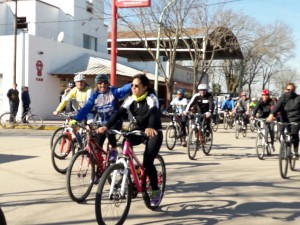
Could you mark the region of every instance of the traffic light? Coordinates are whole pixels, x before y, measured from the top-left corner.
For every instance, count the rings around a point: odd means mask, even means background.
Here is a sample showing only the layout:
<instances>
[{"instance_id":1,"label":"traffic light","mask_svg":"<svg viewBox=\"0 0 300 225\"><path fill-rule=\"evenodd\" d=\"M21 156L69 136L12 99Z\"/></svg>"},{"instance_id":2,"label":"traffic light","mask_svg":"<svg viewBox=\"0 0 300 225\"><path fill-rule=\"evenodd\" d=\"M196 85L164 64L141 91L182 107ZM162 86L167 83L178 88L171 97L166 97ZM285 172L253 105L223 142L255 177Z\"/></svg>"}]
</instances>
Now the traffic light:
<instances>
[{"instance_id":1,"label":"traffic light","mask_svg":"<svg viewBox=\"0 0 300 225\"><path fill-rule=\"evenodd\" d=\"M26 25L28 25L26 21L26 17L17 17L17 29L27 29L28 26Z\"/></svg>"}]
</instances>

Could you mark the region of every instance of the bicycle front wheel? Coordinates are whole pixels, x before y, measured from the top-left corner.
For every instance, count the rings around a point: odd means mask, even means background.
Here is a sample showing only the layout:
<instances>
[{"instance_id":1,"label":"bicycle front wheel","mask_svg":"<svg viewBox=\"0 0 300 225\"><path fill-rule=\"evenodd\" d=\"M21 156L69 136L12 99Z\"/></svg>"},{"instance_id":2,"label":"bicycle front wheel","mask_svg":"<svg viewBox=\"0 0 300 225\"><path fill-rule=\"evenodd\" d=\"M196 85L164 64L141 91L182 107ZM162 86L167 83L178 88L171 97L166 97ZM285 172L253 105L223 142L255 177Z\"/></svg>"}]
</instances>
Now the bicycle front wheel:
<instances>
[{"instance_id":1,"label":"bicycle front wheel","mask_svg":"<svg viewBox=\"0 0 300 225\"><path fill-rule=\"evenodd\" d=\"M159 202L155 205L151 205L151 201L150 203L152 193L152 189L150 183L150 179L149 181L148 177L143 179L143 184L144 182L143 189L143 199L146 206L148 208L152 210L156 209L160 204L163 197L165 191L166 179L166 170L165 163L162 156L158 154L154 160L154 163L153 163L157 172L157 178L158 186L161 192L161 197Z\"/></svg>"},{"instance_id":2,"label":"bicycle front wheel","mask_svg":"<svg viewBox=\"0 0 300 225\"><path fill-rule=\"evenodd\" d=\"M13 128L15 124L14 121L15 120L14 115L8 112L3 114L2 114L0 118L0 124L2 128L7 129Z\"/></svg>"},{"instance_id":3,"label":"bicycle front wheel","mask_svg":"<svg viewBox=\"0 0 300 225\"><path fill-rule=\"evenodd\" d=\"M218 129L219 121L219 116L217 115L213 122L215 123L212 125L212 129L215 133Z\"/></svg>"},{"instance_id":4,"label":"bicycle front wheel","mask_svg":"<svg viewBox=\"0 0 300 225\"><path fill-rule=\"evenodd\" d=\"M281 143L279 157L279 162L280 174L282 178L286 179L287 177L288 166L289 162L290 148L284 141Z\"/></svg>"},{"instance_id":5,"label":"bicycle front wheel","mask_svg":"<svg viewBox=\"0 0 300 225\"><path fill-rule=\"evenodd\" d=\"M50 149L52 149L53 145L57 139L57 138L61 136L64 132L65 127L60 127L56 129L52 135L50 139Z\"/></svg>"},{"instance_id":6,"label":"bicycle front wheel","mask_svg":"<svg viewBox=\"0 0 300 225\"><path fill-rule=\"evenodd\" d=\"M240 124L237 122L236 121L235 128L235 138L238 139L239 138L240 128Z\"/></svg>"},{"instance_id":7,"label":"bicycle front wheel","mask_svg":"<svg viewBox=\"0 0 300 225\"><path fill-rule=\"evenodd\" d=\"M260 133L257 135L256 142L256 151L257 157L261 160L265 159L264 158L265 144L264 137L262 133Z\"/></svg>"},{"instance_id":8,"label":"bicycle front wheel","mask_svg":"<svg viewBox=\"0 0 300 225\"><path fill-rule=\"evenodd\" d=\"M125 177L124 172L124 165L121 163L117 164L114 164L108 167L103 174L98 185L95 202L95 207L96 219L99 224L123 224L128 214L130 208L132 196L132 182L129 176ZM124 193L121 192L121 188L122 182L125 182Z\"/></svg>"},{"instance_id":9,"label":"bicycle front wheel","mask_svg":"<svg viewBox=\"0 0 300 225\"><path fill-rule=\"evenodd\" d=\"M170 125L170 127L169 125L166 131L166 145L169 150L173 150L174 146L175 147L177 135L176 128L174 125Z\"/></svg>"},{"instance_id":10,"label":"bicycle front wheel","mask_svg":"<svg viewBox=\"0 0 300 225\"><path fill-rule=\"evenodd\" d=\"M198 130L196 129L192 129L189 134L188 143L187 142L188 157L193 160L195 157L199 147L198 132Z\"/></svg>"},{"instance_id":11,"label":"bicycle front wheel","mask_svg":"<svg viewBox=\"0 0 300 225\"><path fill-rule=\"evenodd\" d=\"M71 139L68 134L63 134L57 139L52 148L51 157L52 163L55 170L60 173L65 174L69 165L71 159L75 152L74 144L73 143Z\"/></svg>"},{"instance_id":12,"label":"bicycle front wheel","mask_svg":"<svg viewBox=\"0 0 300 225\"><path fill-rule=\"evenodd\" d=\"M85 200L87 198L91 191L93 186L93 181L95 174L95 165L93 161L91 156L88 151L84 150L85 151L78 151L73 157L67 170L66 178L67 180L67 187L68 193L71 199L76 202L81 202Z\"/></svg>"},{"instance_id":13,"label":"bicycle front wheel","mask_svg":"<svg viewBox=\"0 0 300 225\"><path fill-rule=\"evenodd\" d=\"M227 130L229 125L229 120L228 122L229 118L226 116L224 116L223 123L224 129Z\"/></svg>"},{"instance_id":14,"label":"bicycle front wheel","mask_svg":"<svg viewBox=\"0 0 300 225\"><path fill-rule=\"evenodd\" d=\"M209 129L209 132L205 132L204 136L203 137L203 141L202 148L205 155L209 155L210 152L212 147L213 141L213 133L211 129Z\"/></svg>"},{"instance_id":15,"label":"bicycle front wheel","mask_svg":"<svg viewBox=\"0 0 300 225\"><path fill-rule=\"evenodd\" d=\"M41 116L35 115L33 114L29 116L27 120L27 125L32 129L39 129L41 128L43 124L43 120Z\"/></svg>"}]
</instances>

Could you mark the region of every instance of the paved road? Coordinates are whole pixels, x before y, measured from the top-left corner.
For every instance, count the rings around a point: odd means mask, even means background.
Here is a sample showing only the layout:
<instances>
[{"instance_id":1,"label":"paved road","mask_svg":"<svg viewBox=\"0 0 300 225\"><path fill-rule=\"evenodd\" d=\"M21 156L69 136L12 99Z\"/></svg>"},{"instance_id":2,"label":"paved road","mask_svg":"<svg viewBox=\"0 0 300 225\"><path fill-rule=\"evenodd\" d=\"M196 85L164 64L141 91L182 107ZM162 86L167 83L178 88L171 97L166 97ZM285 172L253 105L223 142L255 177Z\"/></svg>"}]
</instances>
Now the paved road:
<instances>
[{"instance_id":1,"label":"paved road","mask_svg":"<svg viewBox=\"0 0 300 225\"><path fill-rule=\"evenodd\" d=\"M236 140L232 131L226 132L220 128L215 135L214 146L210 156L205 156L202 152L198 152L196 160L192 161L188 159L185 148L178 146L172 151L168 151L164 145L161 150L167 165L167 185L166 194L159 209L155 211L151 211L146 208L140 196L133 202L125 224L202 224L208 225L219 224L223 225L270 224L280 225L293 224L300 224L300 172L290 172L287 180L282 179L279 174L277 154L262 160L257 159L254 148L255 134L250 132L247 137ZM25 225L95 224L94 200L96 185L85 203L79 204L70 201L65 188L65 176L55 172L51 165L49 145L49 137L53 131L45 130L36 131L32 130L6 130L0 129L1 144L0 149L0 204L5 214L9 225ZM276 154L278 151L279 145L276 143ZM139 147L136 152L141 152Z\"/></svg>"}]
</instances>

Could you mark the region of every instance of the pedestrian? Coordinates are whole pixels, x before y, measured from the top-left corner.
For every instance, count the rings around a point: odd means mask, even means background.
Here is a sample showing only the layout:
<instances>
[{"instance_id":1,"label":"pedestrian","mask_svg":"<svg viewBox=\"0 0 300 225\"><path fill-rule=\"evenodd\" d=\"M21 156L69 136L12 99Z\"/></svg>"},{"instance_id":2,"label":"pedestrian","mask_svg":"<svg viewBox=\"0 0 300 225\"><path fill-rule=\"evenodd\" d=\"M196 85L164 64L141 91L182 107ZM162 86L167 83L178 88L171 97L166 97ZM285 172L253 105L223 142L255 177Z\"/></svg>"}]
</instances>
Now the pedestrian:
<instances>
[{"instance_id":1,"label":"pedestrian","mask_svg":"<svg viewBox=\"0 0 300 225\"><path fill-rule=\"evenodd\" d=\"M26 119L26 115L30 108L30 104L31 102L29 94L29 88L26 86L24 86L22 92L21 97L23 109L22 116L22 121L23 123L27 123Z\"/></svg>"},{"instance_id":2,"label":"pedestrian","mask_svg":"<svg viewBox=\"0 0 300 225\"><path fill-rule=\"evenodd\" d=\"M20 102L19 95L19 91L17 89L17 84L15 83L13 83L13 87L12 88L8 90L7 94L8 100L9 98L10 111L14 116L10 118L11 123L12 122L14 121L18 111L19 105L19 100Z\"/></svg>"}]
</instances>

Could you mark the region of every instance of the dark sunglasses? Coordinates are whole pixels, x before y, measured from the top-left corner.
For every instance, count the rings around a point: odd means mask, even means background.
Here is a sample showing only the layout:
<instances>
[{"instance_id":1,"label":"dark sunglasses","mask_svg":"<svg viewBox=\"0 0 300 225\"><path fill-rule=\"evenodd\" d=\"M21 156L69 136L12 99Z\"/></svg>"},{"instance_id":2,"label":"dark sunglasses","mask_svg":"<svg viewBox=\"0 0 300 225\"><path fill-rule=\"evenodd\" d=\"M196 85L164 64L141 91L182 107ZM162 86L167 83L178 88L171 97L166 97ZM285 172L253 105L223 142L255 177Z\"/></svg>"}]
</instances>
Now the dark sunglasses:
<instances>
[{"instance_id":1,"label":"dark sunglasses","mask_svg":"<svg viewBox=\"0 0 300 225\"><path fill-rule=\"evenodd\" d=\"M100 81L96 84L100 84L105 83L103 84L108 84L108 82L106 81Z\"/></svg>"},{"instance_id":2,"label":"dark sunglasses","mask_svg":"<svg viewBox=\"0 0 300 225\"><path fill-rule=\"evenodd\" d=\"M289 92L293 92L295 90L293 89L285 89Z\"/></svg>"},{"instance_id":3,"label":"dark sunglasses","mask_svg":"<svg viewBox=\"0 0 300 225\"><path fill-rule=\"evenodd\" d=\"M131 87L138 88L140 86L137 84L131 84Z\"/></svg>"}]
</instances>

